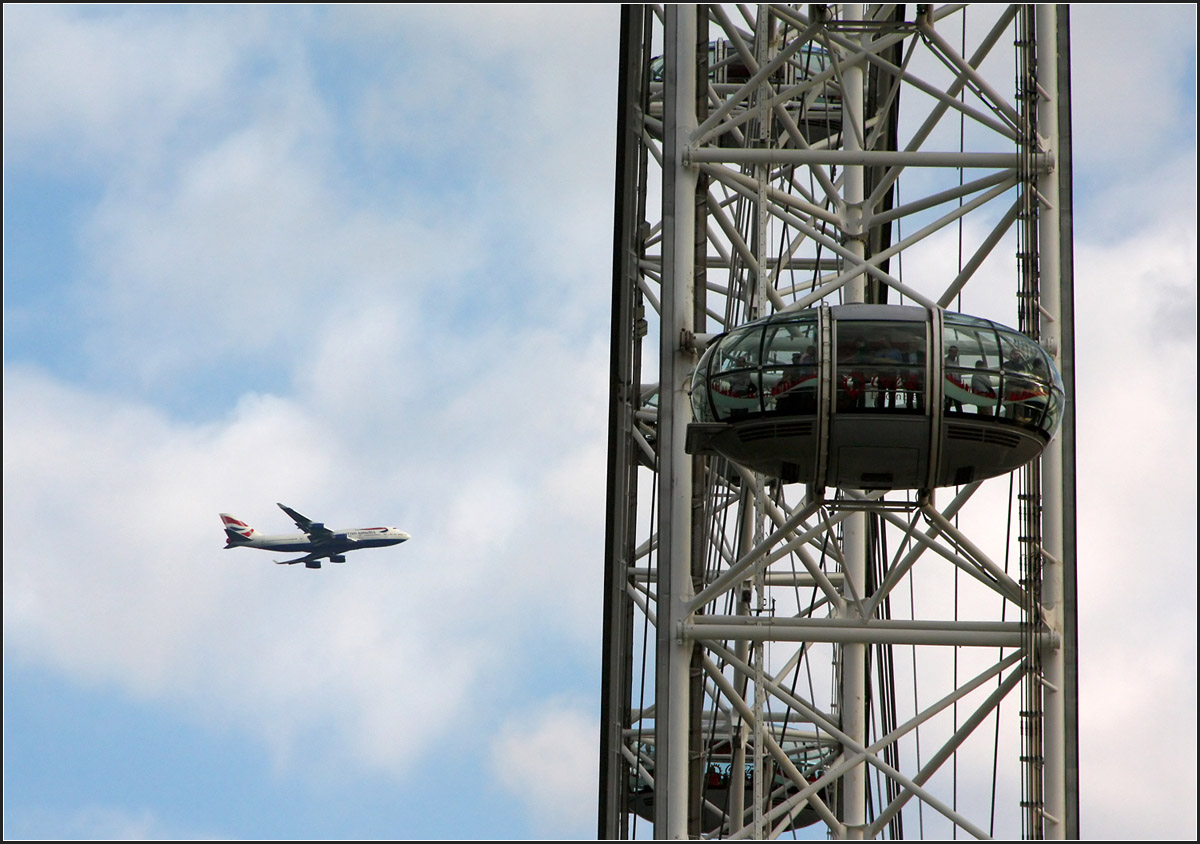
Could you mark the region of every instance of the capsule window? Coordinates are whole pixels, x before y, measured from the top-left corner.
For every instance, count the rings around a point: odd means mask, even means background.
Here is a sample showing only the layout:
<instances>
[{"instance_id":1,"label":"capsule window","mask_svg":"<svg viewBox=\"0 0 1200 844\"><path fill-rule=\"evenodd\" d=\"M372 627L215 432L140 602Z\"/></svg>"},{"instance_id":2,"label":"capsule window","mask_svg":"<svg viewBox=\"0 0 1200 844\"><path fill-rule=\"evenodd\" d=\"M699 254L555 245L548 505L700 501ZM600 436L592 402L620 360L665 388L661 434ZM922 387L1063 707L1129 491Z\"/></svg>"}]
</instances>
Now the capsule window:
<instances>
[{"instance_id":1,"label":"capsule window","mask_svg":"<svg viewBox=\"0 0 1200 844\"><path fill-rule=\"evenodd\" d=\"M803 321L768 325L764 340L762 382L766 412L788 415L811 415L817 413L818 355L819 341L817 324L814 317Z\"/></svg>"},{"instance_id":2,"label":"capsule window","mask_svg":"<svg viewBox=\"0 0 1200 844\"><path fill-rule=\"evenodd\" d=\"M946 314L943 341L945 353L944 381L945 411L955 414L994 416L998 407L1001 366L1000 344L994 325L989 321L958 314Z\"/></svg>"},{"instance_id":3,"label":"capsule window","mask_svg":"<svg viewBox=\"0 0 1200 844\"><path fill-rule=\"evenodd\" d=\"M732 332L720 341L709 371L709 393L716 419L720 421L729 421L762 413L761 385L758 371L763 332L760 325L750 329Z\"/></svg>"},{"instance_id":4,"label":"capsule window","mask_svg":"<svg viewBox=\"0 0 1200 844\"><path fill-rule=\"evenodd\" d=\"M998 416L1011 422L1028 427L1041 427L1042 418L1050 402L1051 390L1051 379L1044 351L1030 339L1016 332L1001 330L999 334L1002 352L1003 385Z\"/></svg>"},{"instance_id":5,"label":"capsule window","mask_svg":"<svg viewBox=\"0 0 1200 844\"><path fill-rule=\"evenodd\" d=\"M762 335L761 326L747 330L733 331L721 340L718 348L713 372L721 372L748 369L757 367L759 360Z\"/></svg>"},{"instance_id":6,"label":"capsule window","mask_svg":"<svg viewBox=\"0 0 1200 844\"><path fill-rule=\"evenodd\" d=\"M838 412L871 412L923 413L925 408L926 382L926 324L921 322L886 322L846 321L837 323L837 359L836 384Z\"/></svg>"},{"instance_id":7,"label":"capsule window","mask_svg":"<svg viewBox=\"0 0 1200 844\"><path fill-rule=\"evenodd\" d=\"M715 421L715 415L710 401L708 381L706 375L712 352L712 348L702 357L699 365L693 374L691 384L690 396L694 419L699 422L709 423Z\"/></svg>"},{"instance_id":8,"label":"capsule window","mask_svg":"<svg viewBox=\"0 0 1200 844\"><path fill-rule=\"evenodd\" d=\"M1047 437L1053 437L1060 424L1065 401L1064 394L1059 385L1051 386L1050 394L1046 403L1045 412L1040 421L1039 427Z\"/></svg>"},{"instance_id":9,"label":"capsule window","mask_svg":"<svg viewBox=\"0 0 1200 844\"><path fill-rule=\"evenodd\" d=\"M943 345L946 353L944 372L945 409L947 413L995 417L1008 423L1036 429L1052 437L1060 422L1063 392L1060 380L1047 354L1037 343L1020 333L985 320L960 314L945 314Z\"/></svg>"}]
</instances>

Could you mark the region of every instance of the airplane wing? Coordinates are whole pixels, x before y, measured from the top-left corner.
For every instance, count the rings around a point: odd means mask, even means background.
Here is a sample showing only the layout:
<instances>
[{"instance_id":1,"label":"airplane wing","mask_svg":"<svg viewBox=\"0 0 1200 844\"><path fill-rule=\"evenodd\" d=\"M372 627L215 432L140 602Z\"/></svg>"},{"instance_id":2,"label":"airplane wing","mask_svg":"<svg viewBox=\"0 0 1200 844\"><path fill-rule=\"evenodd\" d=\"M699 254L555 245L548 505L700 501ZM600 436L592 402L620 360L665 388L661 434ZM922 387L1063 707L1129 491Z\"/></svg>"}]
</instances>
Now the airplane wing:
<instances>
[{"instance_id":1,"label":"airplane wing","mask_svg":"<svg viewBox=\"0 0 1200 844\"><path fill-rule=\"evenodd\" d=\"M292 518L296 525L314 541L326 540L332 538L333 534L323 523L314 522L305 516L281 503L277 503L280 508Z\"/></svg>"},{"instance_id":2,"label":"airplane wing","mask_svg":"<svg viewBox=\"0 0 1200 844\"><path fill-rule=\"evenodd\" d=\"M303 563L309 568L321 568L320 560L329 555L321 553L311 553L303 557L289 560L274 560L275 563L281 565L291 565Z\"/></svg>"}]
</instances>

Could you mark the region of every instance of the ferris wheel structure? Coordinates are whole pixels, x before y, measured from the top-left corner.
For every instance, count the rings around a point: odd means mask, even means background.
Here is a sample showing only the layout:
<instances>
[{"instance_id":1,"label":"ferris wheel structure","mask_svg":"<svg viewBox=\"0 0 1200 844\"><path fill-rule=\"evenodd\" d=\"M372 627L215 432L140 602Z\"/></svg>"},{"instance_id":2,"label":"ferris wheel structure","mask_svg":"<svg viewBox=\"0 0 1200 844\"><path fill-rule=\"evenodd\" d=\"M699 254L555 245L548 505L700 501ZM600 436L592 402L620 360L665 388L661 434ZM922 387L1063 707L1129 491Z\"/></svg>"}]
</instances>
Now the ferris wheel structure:
<instances>
[{"instance_id":1,"label":"ferris wheel structure","mask_svg":"<svg viewBox=\"0 0 1200 844\"><path fill-rule=\"evenodd\" d=\"M600 838L727 838L1078 837L1069 17L1065 5L624 5L619 86L599 817Z\"/></svg>"}]
</instances>

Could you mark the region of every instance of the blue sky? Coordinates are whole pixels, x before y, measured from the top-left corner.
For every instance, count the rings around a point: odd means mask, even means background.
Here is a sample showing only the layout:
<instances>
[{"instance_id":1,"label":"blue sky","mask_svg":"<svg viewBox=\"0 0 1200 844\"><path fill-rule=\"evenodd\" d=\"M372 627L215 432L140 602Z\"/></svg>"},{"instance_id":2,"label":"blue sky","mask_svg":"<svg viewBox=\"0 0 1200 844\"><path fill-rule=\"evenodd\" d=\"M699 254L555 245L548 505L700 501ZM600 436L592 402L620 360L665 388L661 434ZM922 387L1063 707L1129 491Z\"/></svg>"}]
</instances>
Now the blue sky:
<instances>
[{"instance_id":1,"label":"blue sky","mask_svg":"<svg viewBox=\"0 0 1200 844\"><path fill-rule=\"evenodd\" d=\"M513 838L594 836L618 7L92 7L4 6L4 834L16 838ZM1080 449L1083 831L1195 837L1195 395L1195 356L1195 8L1142 5L1136 15L1092 6L1073 9ZM276 500L333 525L397 524L414 535L409 544L314 572L271 566L267 555L223 551L218 512L231 512L267 533L291 529Z\"/></svg>"}]
</instances>

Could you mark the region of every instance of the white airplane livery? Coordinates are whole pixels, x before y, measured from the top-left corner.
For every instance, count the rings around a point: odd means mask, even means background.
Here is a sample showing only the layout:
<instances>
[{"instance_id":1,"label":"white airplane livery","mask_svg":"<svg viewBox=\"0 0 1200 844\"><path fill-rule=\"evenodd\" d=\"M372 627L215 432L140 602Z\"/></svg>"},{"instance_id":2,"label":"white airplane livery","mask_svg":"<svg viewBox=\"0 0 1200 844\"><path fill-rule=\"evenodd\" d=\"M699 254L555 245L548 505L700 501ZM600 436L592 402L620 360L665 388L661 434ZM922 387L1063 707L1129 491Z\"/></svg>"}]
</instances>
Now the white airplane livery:
<instances>
[{"instance_id":1,"label":"white airplane livery","mask_svg":"<svg viewBox=\"0 0 1200 844\"><path fill-rule=\"evenodd\" d=\"M220 514L226 535L226 549L239 547L256 548L286 553L310 552L304 556L289 560L276 560L276 564L287 565L303 563L307 568L321 569L321 560L327 558L334 563L345 563L345 552L364 548L383 547L399 544L410 539L409 534L394 527L377 527L331 530L319 522L314 522L296 511L282 504L277 505L290 516L303 533L299 535L263 535L242 521L226 513Z\"/></svg>"}]
</instances>

